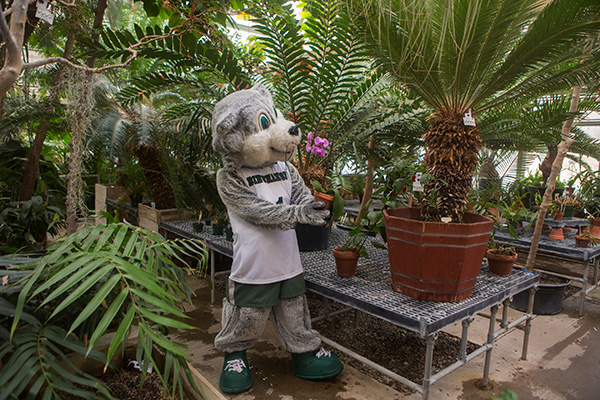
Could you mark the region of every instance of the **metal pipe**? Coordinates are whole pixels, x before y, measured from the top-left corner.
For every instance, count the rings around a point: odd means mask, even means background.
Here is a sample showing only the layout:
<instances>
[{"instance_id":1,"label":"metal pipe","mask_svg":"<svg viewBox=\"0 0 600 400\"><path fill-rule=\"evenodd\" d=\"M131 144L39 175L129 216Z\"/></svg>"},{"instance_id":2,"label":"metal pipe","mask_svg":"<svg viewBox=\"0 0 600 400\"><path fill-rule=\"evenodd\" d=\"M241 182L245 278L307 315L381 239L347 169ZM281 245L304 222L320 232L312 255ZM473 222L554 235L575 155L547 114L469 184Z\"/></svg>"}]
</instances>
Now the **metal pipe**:
<instances>
[{"instance_id":1,"label":"metal pipe","mask_svg":"<svg viewBox=\"0 0 600 400\"><path fill-rule=\"evenodd\" d=\"M508 316L509 306L511 301L509 297L503 301L502 318L502 320L500 324L501 328L506 328L508 325Z\"/></svg>"},{"instance_id":2,"label":"metal pipe","mask_svg":"<svg viewBox=\"0 0 600 400\"><path fill-rule=\"evenodd\" d=\"M325 317L325 315L318 316L311 319L311 322L318 322L334 316L342 314L349 311L356 310L351 307L346 307L346 308L332 312L328 313L328 317Z\"/></svg>"},{"instance_id":3,"label":"metal pipe","mask_svg":"<svg viewBox=\"0 0 600 400\"><path fill-rule=\"evenodd\" d=\"M462 321L462 327L461 340L459 358L461 360L465 360L467 355L468 334L468 330L471 323L474 319L473 316Z\"/></svg>"},{"instance_id":4,"label":"metal pipe","mask_svg":"<svg viewBox=\"0 0 600 400\"><path fill-rule=\"evenodd\" d=\"M427 400L429 397L431 383L432 369L433 355L434 345L438 335L439 334L435 333L426 337L426 344L425 365L423 381L423 386L422 399Z\"/></svg>"},{"instance_id":5,"label":"metal pipe","mask_svg":"<svg viewBox=\"0 0 600 400\"><path fill-rule=\"evenodd\" d=\"M537 285L529 289L529 293L527 311L526 317L528 317L525 324L523 342L522 353L521 360L527 360L528 346L531 330L531 325L533 313L534 297L538 287Z\"/></svg>"},{"instance_id":6,"label":"metal pipe","mask_svg":"<svg viewBox=\"0 0 600 400\"><path fill-rule=\"evenodd\" d=\"M381 366L366 358L343 346L331 340L321 336L322 341L326 344L366 365L400 383L407 386L412 389L422 394L423 392L423 388L422 386L403 377L386 368Z\"/></svg>"},{"instance_id":7,"label":"metal pipe","mask_svg":"<svg viewBox=\"0 0 600 400\"><path fill-rule=\"evenodd\" d=\"M584 308L587 291L586 292L588 278L589 270L589 259L586 259L585 263L584 264L584 270L582 284L581 296L581 300L579 312L579 316L583 316L584 314Z\"/></svg>"},{"instance_id":8,"label":"metal pipe","mask_svg":"<svg viewBox=\"0 0 600 400\"><path fill-rule=\"evenodd\" d=\"M474 351L472 353L468 354L465 360L459 360L440 371L431 377L430 386L432 385L440 379L445 376L462 366L463 366L469 362L474 358L489 350L492 345L485 343L478 348Z\"/></svg>"},{"instance_id":9,"label":"metal pipe","mask_svg":"<svg viewBox=\"0 0 600 400\"><path fill-rule=\"evenodd\" d=\"M482 387L488 387L489 383L489 374L491 365L491 361L493 346L495 338L494 331L495 333L496 316L498 309L498 305L491 306L491 315L487 340L487 343L491 346L486 352L484 368L484 372L482 380Z\"/></svg>"}]
</instances>

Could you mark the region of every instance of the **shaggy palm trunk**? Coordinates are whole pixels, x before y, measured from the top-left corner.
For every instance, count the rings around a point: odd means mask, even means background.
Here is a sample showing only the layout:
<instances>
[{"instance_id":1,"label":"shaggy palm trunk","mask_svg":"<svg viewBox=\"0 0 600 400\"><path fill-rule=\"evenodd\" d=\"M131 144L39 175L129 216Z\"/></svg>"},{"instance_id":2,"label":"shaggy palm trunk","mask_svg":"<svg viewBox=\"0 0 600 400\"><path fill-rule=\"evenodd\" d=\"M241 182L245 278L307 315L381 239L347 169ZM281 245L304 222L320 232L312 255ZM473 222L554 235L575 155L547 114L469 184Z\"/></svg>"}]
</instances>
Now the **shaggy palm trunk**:
<instances>
[{"instance_id":1,"label":"shaggy palm trunk","mask_svg":"<svg viewBox=\"0 0 600 400\"><path fill-rule=\"evenodd\" d=\"M148 186L157 209L168 209L176 207L174 192L173 188L169 181L165 175L159 151L154 147L143 145L134 149L134 153L138 158L145 177L148 182Z\"/></svg>"},{"instance_id":2,"label":"shaggy palm trunk","mask_svg":"<svg viewBox=\"0 0 600 400\"><path fill-rule=\"evenodd\" d=\"M464 125L462 114L451 112L440 113L431 123L430 128L424 135L423 139L427 147L425 161L427 172L434 177L424 184L425 198L422 207L421 215L424 220L431 221L439 221L444 217L450 217L453 222L461 222L469 193L472 187L472 180L478 160L478 153L481 143L480 133L477 128Z\"/></svg>"}]
</instances>

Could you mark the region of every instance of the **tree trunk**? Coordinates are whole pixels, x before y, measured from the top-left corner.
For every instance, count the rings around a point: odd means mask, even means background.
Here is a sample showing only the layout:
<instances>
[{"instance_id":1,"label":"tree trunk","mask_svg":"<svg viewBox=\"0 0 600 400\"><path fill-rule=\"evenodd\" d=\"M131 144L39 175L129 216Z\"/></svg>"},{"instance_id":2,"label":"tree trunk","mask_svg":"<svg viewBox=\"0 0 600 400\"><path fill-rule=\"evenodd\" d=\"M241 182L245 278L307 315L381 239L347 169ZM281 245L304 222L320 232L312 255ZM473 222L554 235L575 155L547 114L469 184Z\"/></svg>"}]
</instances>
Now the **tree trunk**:
<instances>
[{"instance_id":1,"label":"tree trunk","mask_svg":"<svg viewBox=\"0 0 600 400\"><path fill-rule=\"evenodd\" d=\"M34 141L30 149L27 160L24 167L19 196L19 200L24 201L30 200L34 194L39 168L39 161L41 153L50 124L51 116L47 120L42 121L38 127ZM49 102L52 107L52 111L54 111L54 106L58 100L63 82L64 68L61 64L54 78L52 87L49 96ZM75 40L75 33L71 33L67 40L63 57L68 59L71 57Z\"/></svg>"},{"instance_id":2,"label":"tree trunk","mask_svg":"<svg viewBox=\"0 0 600 400\"><path fill-rule=\"evenodd\" d=\"M557 149L548 149L547 155L542 162L539 168L542 174L544 186L547 185L548 180L551 174L554 162L557 156Z\"/></svg>"},{"instance_id":3,"label":"tree trunk","mask_svg":"<svg viewBox=\"0 0 600 400\"><path fill-rule=\"evenodd\" d=\"M366 182L362 200L359 212L357 219L356 218L357 223L363 218L364 218L368 211L367 205L370 200L372 196L373 186L374 157L371 156L368 161L368 165L366 178ZM376 141L376 135L372 133L368 146L369 150L374 149Z\"/></svg>"},{"instance_id":4,"label":"tree trunk","mask_svg":"<svg viewBox=\"0 0 600 400\"><path fill-rule=\"evenodd\" d=\"M472 181L478 160L478 153L481 143L480 133L476 127L465 126L462 114L453 112L444 112L432 121L429 130L423 135L423 139L427 146L425 158L426 171L434 177L424 184L425 197L422 206L421 217L427 221L439 221L444 217L450 217L453 222L461 222L468 199L468 195L472 187Z\"/></svg>"},{"instance_id":5,"label":"tree trunk","mask_svg":"<svg viewBox=\"0 0 600 400\"><path fill-rule=\"evenodd\" d=\"M562 129L562 140L558 147L557 155L552 165L552 169L547 184L546 189L539 211L539 215L545 215L551 202L556 180L562 168L563 161L570 147L575 140L570 137L570 133L573 122L573 118L564 122ZM530 270L534 269L536 255L544 222L543 218L538 218L536 224L534 232L531 239L531 245L526 264L526 268ZM569 113L575 113L578 107L581 91L581 87L574 87Z\"/></svg>"},{"instance_id":6,"label":"tree trunk","mask_svg":"<svg viewBox=\"0 0 600 400\"><path fill-rule=\"evenodd\" d=\"M12 87L20 75L23 67L23 61L21 55L27 19L27 12L28 0L14 0L12 5L13 11L11 15L10 28L7 24L4 16L0 16L0 30L4 40L5 50L4 63L0 73L0 101L2 112L4 101L6 94Z\"/></svg>"},{"instance_id":7,"label":"tree trunk","mask_svg":"<svg viewBox=\"0 0 600 400\"><path fill-rule=\"evenodd\" d=\"M107 0L98 0L97 6L95 10L95 16L93 26L93 32L91 36L91 41L97 41L100 37L100 32L102 28L102 23L107 5ZM89 57L86 61L86 65L93 69L96 58L94 57Z\"/></svg>"}]
</instances>

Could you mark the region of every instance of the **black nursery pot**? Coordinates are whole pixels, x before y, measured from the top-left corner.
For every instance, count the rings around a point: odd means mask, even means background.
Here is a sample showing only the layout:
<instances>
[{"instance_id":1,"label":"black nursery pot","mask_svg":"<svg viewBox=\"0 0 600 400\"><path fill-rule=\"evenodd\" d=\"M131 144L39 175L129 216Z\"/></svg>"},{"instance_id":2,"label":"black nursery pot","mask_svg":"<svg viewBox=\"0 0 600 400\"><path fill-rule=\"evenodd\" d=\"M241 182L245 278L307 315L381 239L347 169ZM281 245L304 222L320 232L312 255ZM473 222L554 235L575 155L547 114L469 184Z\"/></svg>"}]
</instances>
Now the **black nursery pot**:
<instances>
[{"instance_id":1,"label":"black nursery pot","mask_svg":"<svg viewBox=\"0 0 600 400\"><path fill-rule=\"evenodd\" d=\"M538 289L535 294L532 314L541 315L553 315L561 312L566 287L570 284L571 280L565 280L565 283L555 284L539 284ZM528 289L515 295L510 305L510 307L523 312L527 311L528 298L529 294Z\"/></svg>"},{"instance_id":2,"label":"black nursery pot","mask_svg":"<svg viewBox=\"0 0 600 400\"><path fill-rule=\"evenodd\" d=\"M322 227L304 224L297 224L295 229L298 245L300 251L317 251L327 249L332 225L332 221L330 218L328 225Z\"/></svg>"}]
</instances>

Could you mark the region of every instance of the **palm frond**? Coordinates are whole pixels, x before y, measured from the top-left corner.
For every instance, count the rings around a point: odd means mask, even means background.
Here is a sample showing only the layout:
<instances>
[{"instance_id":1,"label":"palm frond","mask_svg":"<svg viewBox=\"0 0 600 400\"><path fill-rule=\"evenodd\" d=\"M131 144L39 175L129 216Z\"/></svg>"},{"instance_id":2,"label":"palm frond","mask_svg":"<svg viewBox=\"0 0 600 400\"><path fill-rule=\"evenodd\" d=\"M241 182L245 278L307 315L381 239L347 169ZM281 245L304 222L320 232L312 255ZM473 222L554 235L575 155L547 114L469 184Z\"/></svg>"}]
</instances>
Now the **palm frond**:
<instances>
[{"instance_id":1,"label":"palm frond","mask_svg":"<svg viewBox=\"0 0 600 400\"><path fill-rule=\"evenodd\" d=\"M133 325L139 328L137 359L141 365L152 364L166 386L165 376L173 376L173 386L181 385L178 368L187 368L185 346L169 339L165 332L169 329L191 329L191 326L181 321L185 316L180 309L182 301L191 301L191 290L185 281L185 273L203 273L208 253L204 243L188 240L166 240L159 234L130 225L121 223L90 227L77 232L50 248L47 255L35 265L30 274L15 284L21 287L8 339L0 349L0 353L11 354L10 359L31 367L32 374L24 374L15 384L13 363L7 364L0 375L0 385L3 395L19 397L22 390L29 385L47 390L59 389L71 393L73 383L96 389L108 396L108 392L97 384L96 380L80 373L64 373L60 365L51 361L62 357L63 348L75 349L88 357L95 354L93 349L99 338L109 330L116 329L103 362L107 366L117 350L127 339ZM25 309L32 306L52 311L44 316L43 326L65 326L65 328L28 328ZM171 358L170 371L161 370L151 355L154 345ZM52 344L51 351L37 349L26 343L33 343L39 346ZM74 335L78 338L89 337L86 346L81 346ZM197 266L190 264L189 258L199 261ZM41 378L36 374L44 370Z\"/></svg>"}]
</instances>

